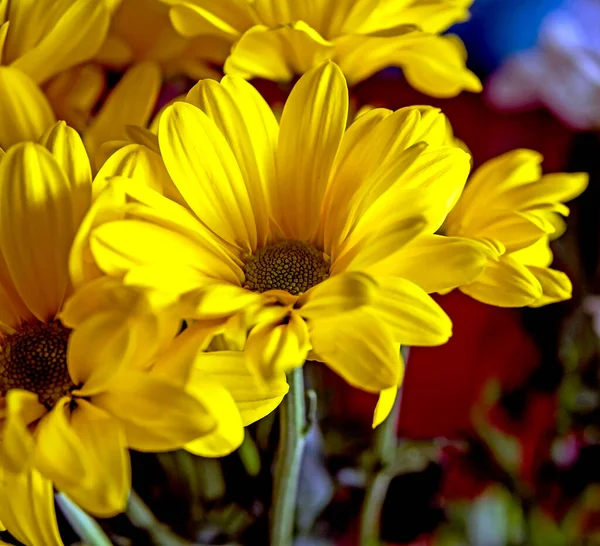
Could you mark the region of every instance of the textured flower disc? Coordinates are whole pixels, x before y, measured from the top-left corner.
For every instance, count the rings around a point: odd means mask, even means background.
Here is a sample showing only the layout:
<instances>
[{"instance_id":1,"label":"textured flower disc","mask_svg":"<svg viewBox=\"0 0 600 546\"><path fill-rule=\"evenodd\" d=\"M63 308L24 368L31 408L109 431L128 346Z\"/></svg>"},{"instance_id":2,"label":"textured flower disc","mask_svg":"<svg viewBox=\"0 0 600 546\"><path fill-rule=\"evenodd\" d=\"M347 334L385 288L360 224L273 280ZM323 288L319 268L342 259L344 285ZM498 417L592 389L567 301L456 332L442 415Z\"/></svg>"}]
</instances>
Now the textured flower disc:
<instances>
[{"instance_id":1,"label":"textured flower disc","mask_svg":"<svg viewBox=\"0 0 600 546\"><path fill-rule=\"evenodd\" d=\"M299 295L326 279L329 275L330 264L323 253L311 246L297 241L286 241L263 248L248 260L245 267L246 280L244 287L255 292L264 292L270 290L283 290L293 295Z\"/></svg>"},{"instance_id":2,"label":"textured flower disc","mask_svg":"<svg viewBox=\"0 0 600 546\"><path fill-rule=\"evenodd\" d=\"M47 323L24 324L16 333L7 336L1 341L0 358L0 393L4 395L11 389L23 389L37 394L41 403L47 406L51 407L74 386L69 375L67 365L67 347L70 330L57 321Z\"/></svg>"}]
</instances>

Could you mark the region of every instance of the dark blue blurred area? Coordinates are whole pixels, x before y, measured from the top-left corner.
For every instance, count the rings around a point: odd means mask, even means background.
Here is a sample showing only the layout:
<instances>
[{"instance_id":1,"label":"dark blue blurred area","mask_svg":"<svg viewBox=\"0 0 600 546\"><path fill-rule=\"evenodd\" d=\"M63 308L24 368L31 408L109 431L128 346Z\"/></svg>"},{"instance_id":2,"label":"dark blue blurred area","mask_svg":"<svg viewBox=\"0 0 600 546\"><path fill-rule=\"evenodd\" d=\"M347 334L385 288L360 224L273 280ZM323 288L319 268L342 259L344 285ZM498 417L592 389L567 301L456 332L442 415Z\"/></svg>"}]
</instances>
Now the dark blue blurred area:
<instances>
[{"instance_id":1,"label":"dark blue blurred area","mask_svg":"<svg viewBox=\"0 0 600 546\"><path fill-rule=\"evenodd\" d=\"M531 47L535 44L541 22L547 14L564 4L565 0L475 0L471 8L472 15L470 20L453 27L450 32L458 34L464 42L469 53L469 65L472 70L481 75L489 74L499 67L508 55Z\"/></svg>"}]
</instances>

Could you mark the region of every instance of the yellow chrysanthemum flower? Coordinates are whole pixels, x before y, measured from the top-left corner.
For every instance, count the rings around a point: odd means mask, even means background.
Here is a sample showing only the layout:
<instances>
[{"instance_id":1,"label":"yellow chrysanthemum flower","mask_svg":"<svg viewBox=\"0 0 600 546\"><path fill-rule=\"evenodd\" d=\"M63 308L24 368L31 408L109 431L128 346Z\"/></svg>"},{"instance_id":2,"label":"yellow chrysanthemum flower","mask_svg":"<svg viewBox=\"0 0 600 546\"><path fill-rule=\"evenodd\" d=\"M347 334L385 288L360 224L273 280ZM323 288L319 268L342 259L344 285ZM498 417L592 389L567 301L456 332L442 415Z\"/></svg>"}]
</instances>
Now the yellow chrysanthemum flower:
<instances>
[{"instance_id":1,"label":"yellow chrysanthemum flower","mask_svg":"<svg viewBox=\"0 0 600 546\"><path fill-rule=\"evenodd\" d=\"M54 514L53 487L63 491L84 509L99 516L111 516L125 508L130 487L128 448L146 451L170 450L184 446L198 454L217 455L227 453L242 443L243 425L277 405L286 391L285 381L275 380L269 399L257 400L250 373L241 368L231 382L234 398L221 379L233 356L197 354L220 325L204 325L174 339L181 320L169 310L170 295L147 298L145 291L125 286L113 278L95 278L73 294L68 269L70 249L92 199L91 170L81 138L61 121L44 135L39 143L27 142L14 145L0 159L0 333L0 399L2 403L2 425L0 435L0 519L12 534L26 544L61 545Z\"/></svg>"},{"instance_id":2,"label":"yellow chrysanthemum flower","mask_svg":"<svg viewBox=\"0 0 600 546\"><path fill-rule=\"evenodd\" d=\"M103 272L123 279L125 283L171 291L179 297L183 315L200 321L222 320L246 340L244 352L249 367L265 378L300 365L309 357L326 363L353 385L373 392L396 388L403 374L398 344L423 345L444 343L451 334L450 320L418 284L434 292L472 281L487 261L478 242L434 235L460 194L469 169L470 158L463 150L442 144L447 138L446 125L412 107L394 113L379 108L362 116L346 130L348 91L342 71L329 61L305 74L294 88L284 108L280 128L271 109L253 87L240 78L228 76L220 83L203 79L188 93L187 100L168 107L160 118L158 136L159 151L183 204L169 200L154 191L128 190L137 204L128 219L103 223L91 231L90 249ZM151 178L153 169L144 167Z\"/></svg>"},{"instance_id":3,"label":"yellow chrysanthemum flower","mask_svg":"<svg viewBox=\"0 0 600 546\"><path fill-rule=\"evenodd\" d=\"M172 5L171 18L174 26L183 36L190 37L211 32L228 38L234 46L225 64L225 72L246 78L259 77L280 81L289 81L327 59L332 59L340 66L350 84L354 84L389 66L401 67L408 81L417 89L433 96L444 97L457 95L461 90L480 91L481 85L477 77L465 67L466 51L457 36L439 36L454 23L466 20L472 0L323 0L317 2L299 2L295 0L227 0L216 3L206 0L162 0Z\"/></svg>"},{"instance_id":4,"label":"yellow chrysanthemum flower","mask_svg":"<svg viewBox=\"0 0 600 546\"><path fill-rule=\"evenodd\" d=\"M550 268L553 257L548 242L562 235L566 226L562 217L568 215L569 210L563 203L579 196L587 186L588 175L584 173L561 173L542 175L541 167L542 155L531 150L519 149L507 153L485 163L473 174L456 206L449 215L444 228L448 235L474 238L489 245L496 255L475 282L459 287L463 292L484 303L505 307L540 306L570 298L572 289L570 279L563 273Z\"/></svg>"},{"instance_id":5,"label":"yellow chrysanthemum flower","mask_svg":"<svg viewBox=\"0 0 600 546\"><path fill-rule=\"evenodd\" d=\"M111 0L112 14L111 23L104 43L91 62L78 66L56 78L46 90L48 96L58 117L67 121L82 132L88 126L91 112L106 87L105 71L110 70L124 72L127 83L118 85L128 88L112 92L111 107L102 108L97 115L89 132L94 132L93 141L101 140L108 133L109 139L122 138L122 127L127 124L144 125L150 113L142 106L148 104L150 109L154 108L163 77L186 75L195 80L207 77L220 77L216 66L222 66L230 50L230 40L214 35L201 35L191 39L184 38L175 31L169 19L169 8L159 0ZM145 69L137 68L144 63ZM112 126L113 134L108 131Z\"/></svg>"}]
</instances>

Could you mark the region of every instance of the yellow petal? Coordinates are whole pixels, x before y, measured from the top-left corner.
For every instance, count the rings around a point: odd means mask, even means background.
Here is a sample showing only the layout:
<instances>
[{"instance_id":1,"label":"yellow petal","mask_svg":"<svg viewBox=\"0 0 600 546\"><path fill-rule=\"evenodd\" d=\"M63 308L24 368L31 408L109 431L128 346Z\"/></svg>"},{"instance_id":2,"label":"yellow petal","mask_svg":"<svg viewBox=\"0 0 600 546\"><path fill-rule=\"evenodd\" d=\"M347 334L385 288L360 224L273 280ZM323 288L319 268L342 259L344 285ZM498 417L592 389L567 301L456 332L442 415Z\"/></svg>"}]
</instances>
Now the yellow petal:
<instances>
[{"instance_id":1,"label":"yellow petal","mask_svg":"<svg viewBox=\"0 0 600 546\"><path fill-rule=\"evenodd\" d=\"M166 451L180 448L187 443L211 432L217 426L211 408L206 407L194 397L183 390L180 386L145 372L123 371L120 379L113 384L110 391L92 397L92 403L106 410L119 421L125 431L129 447L141 451Z\"/></svg>"},{"instance_id":2,"label":"yellow petal","mask_svg":"<svg viewBox=\"0 0 600 546\"><path fill-rule=\"evenodd\" d=\"M4 208L0 223L0 242L10 273L23 300L38 319L43 321L51 319L61 306L68 283L67 267L69 250L74 236L72 194L67 180L53 156L40 145L25 142L10 149L0 164L0 198Z\"/></svg>"},{"instance_id":3,"label":"yellow petal","mask_svg":"<svg viewBox=\"0 0 600 546\"><path fill-rule=\"evenodd\" d=\"M530 305L542 296L542 287L540 283L527 267L507 255L502 257L496 262L490 262L475 282L460 287L461 291L481 302L502 307L521 307Z\"/></svg>"},{"instance_id":4,"label":"yellow petal","mask_svg":"<svg viewBox=\"0 0 600 546\"><path fill-rule=\"evenodd\" d=\"M315 355L323 362L352 386L371 392L379 392L392 386L397 387L402 371L402 363L398 346L393 340L388 328L377 318L366 312L360 310L353 312L350 316L328 321L312 321L310 328L310 335Z\"/></svg>"},{"instance_id":5,"label":"yellow petal","mask_svg":"<svg viewBox=\"0 0 600 546\"><path fill-rule=\"evenodd\" d=\"M401 277L415 283L428 293L440 292L452 289L473 282L480 274L486 266L491 257L488 247L474 240L458 237L448 237L437 235L423 235L368 270L373 275L389 275Z\"/></svg>"},{"instance_id":6,"label":"yellow petal","mask_svg":"<svg viewBox=\"0 0 600 546\"><path fill-rule=\"evenodd\" d=\"M27 426L45 414L47 410L39 401L37 395L31 392L19 389L10 389L6 396L6 417L2 433L2 440L0 444L1 462L9 472L24 472L30 464L33 453L34 440Z\"/></svg>"},{"instance_id":7,"label":"yellow petal","mask_svg":"<svg viewBox=\"0 0 600 546\"><path fill-rule=\"evenodd\" d=\"M330 58L334 51L334 44L321 37L318 32L301 20L272 28L261 25L257 25L245 31L239 40L234 44L230 55L225 62L224 69L225 73L238 75L247 79L255 77L278 81L289 81L296 75L305 73L326 59Z\"/></svg>"},{"instance_id":8,"label":"yellow petal","mask_svg":"<svg viewBox=\"0 0 600 546\"><path fill-rule=\"evenodd\" d=\"M281 131L276 155L278 178L270 196L272 213L275 221L289 239L307 240L315 234L318 225L321 208L331 169L345 129L348 110L348 91L343 75L335 64L326 62L302 76L292 91L285 105L281 120Z\"/></svg>"},{"instance_id":9,"label":"yellow petal","mask_svg":"<svg viewBox=\"0 0 600 546\"><path fill-rule=\"evenodd\" d=\"M275 153L279 131L277 121L270 107L253 87L239 77L225 76L219 84L211 80L203 80L191 89L185 100L198 107L212 119L225 137L235 156L245 182L248 188L256 223L259 247L265 244L269 226L269 222L265 190L269 184L274 182L275 172Z\"/></svg>"},{"instance_id":10,"label":"yellow petal","mask_svg":"<svg viewBox=\"0 0 600 546\"><path fill-rule=\"evenodd\" d=\"M219 351L217 352L199 353L196 358L194 364L195 373L192 377L192 381L196 380L200 382L204 380L212 381L224 386L233 398L242 419L243 427L259 420L276 409L289 389L284 372L265 380L259 380L248 367L243 352L239 351Z\"/></svg>"},{"instance_id":11,"label":"yellow petal","mask_svg":"<svg viewBox=\"0 0 600 546\"><path fill-rule=\"evenodd\" d=\"M398 387L392 387L383 390L379 393L379 397L374 412L372 427L375 428L381 424L388 416L393 409L396 398L398 395Z\"/></svg>"},{"instance_id":12,"label":"yellow petal","mask_svg":"<svg viewBox=\"0 0 600 546\"><path fill-rule=\"evenodd\" d=\"M204 320L229 316L252 306L260 305L263 300L263 295L242 288L238 285L226 283L208 283L205 281L203 286L181 297L181 303L184 307L187 316Z\"/></svg>"},{"instance_id":13,"label":"yellow petal","mask_svg":"<svg viewBox=\"0 0 600 546\"><path fill-rule=\"evenodd\" d=\"M191 2L179 2L170 9L170 18L174 28L183 36L189 38L201 35L210 35L225 36L229 38L233 41L238 37L239 33L244 27L244 18L242 13L235 13L235 6L231 2L223 3L223 8L234 9L234 14L220 13L219 6L215 4L216 10L212 9L206 9ZM169 0L166 0L167 3L173 3Z\"/></svg>"},{"instance_id":14,"label":"yellow petal","mask_svg":"<svg viewBox=\"0 0 600 546\"><path fill-rule=\"evenodd\" d=\"M222 238L244 251L251 252L256 249L257 233L248 191L234 155L225 138L211 119L198 108L186 103L178 102L166 109L161 118L158 135L162 156L170 176L190 207L206 225Z\"/></svg>"},{"instance_id":15,"label":"yellow petal","mask_svg":"<svg viewBox=\"0 0 600 546\"><path fill-rule=\"evenodd\" d=\"M119 313L111 310L92 316L83 322L74 330L69 339L67 358L69 373L75 385L81 386L77 392L82 396L89 396L101 391L109 384L120 367L128 364L135 349L130 331L125 326Z\"/></svg>"},{"instance_id":16,"label":"yellow petal","mask_svg":"<svg viewBox=\"0 0 600 546\"><path fill-rule=\"evenodd\" d=\"M300 315L307 320L332 317L371 303L377 298L379 292L377 282L370 276L358 271L334 276L315 286L299 297L296 307L299 311Z\"/></svg>"},{"instance_id":17,"label":"yellow petal","mask_svg":"<svg viewBox=\"0 0 600 546\"><path fill-rule=\"evenodd\" d=\"M452 329L452 324L449 318L438 304L421 288L408 280L396 277L378 277L377 281L380 288L380 298L372 304L372 312L388 325L395 340L409 346L421 346L440 345L446 343L451 335Z\"/></svg>"},{"instance_id":18,"label":"yellow petal","mask_svg":"<svg viewBox=\"0 0 600 546\"><path fill-rule=\"evenodd\" d=\"M6 471L2 477L2 487L0 487L0 512L2 516L2 522L13 536L27 545L63 546L58 529L54 504L54 495L52 482L36 470L32 468L27 472L16 474Z\"/></svg>"},{"instance_id":19,"label":"yellow petal","mask_svg":"<svg viewBox=\"0 0 600 546\"><path fill-rule=\"evenodd\" d=\"M72 3L44 38L39 41L36 45L13 62L12 66L28 74L39 83L43 83L55 75L92 57L102 44L108 30L109 20L109 12L105 3L97 0L80 0Z\"/></svg>"},{"instance_id":20,"label":"yellow petal","mask_svg":"<svg viewBox=\"0 0 600 546\"><path fill-rule=\"evenodd\" d=\"M0 64L3 64L4 48L6 40L9 25L9 21L7 21L0 25Z\"/></svg>"},{"instance_id":21,"label":"yellow petal","mask_svg":"<svg viewBox=\"0 0 600 546\"><path fill-rule=\"evenodd\" d=\"M0 147L6 150L15 143L31 140L35 141L50 127L56 122L50 105L40 89L27 75L11 67L0 67L0 117L2 121L0 128Z\"/></svg>"},{"instance_id":22,"label":"yellow petal","mask_svg":"<svg viewBox=\"0 0 600 546\"><path fill-rule=\"evenodd\" d=\"M463 90L478 92L483 88L477 76L466 68L462 44L457 43L455 38L424 33L409 26L401 26L396 29L391 29L369 35L348 35L336 40L336 53L335 58L346 76L350 84L354 84L387 67L394 66L400 67L409 83L418 90L434 97L453 97Z\"/></svg>"},{"instance_id":23,"label":"yellow petal","mask_svg":"<svg viewBox=\"0 0 600 546\"><path fill-rule=\"evenodd\" d=\"M529 266L534 266L544 268L549 267L553 260L553 255L549 245L549 237L546 236L527 248L511 253L511 257L520 263Z\"/></svg>"},{"instance_id":24,"label":"yellow petal","mask_svg":"<svg viewBox=\"0 0 600 546\"><path fill-rule=\"evenodd\" d=\"M568 276L562 272L548 268L542 267L529 266L528 269L536 278L541 285L543 293L542 297L530 305L533 307L538 307L552 303L568 300L572 297L572 284Z\"/></svg>"},{"instance_id":25,"label":"yellow petal","mask_svg":"<svg viewBox=\"0 0 600 546\"><path fill-rule=\"evenodd\" d=\"M79 287L85 282L99 277L103 274L95 262L89 244L90 234L95 227L109 221L123 218L126 197L121 184L117 181L108 185L94 201L82 222L77 232L70 252L68 265L71 281L74 287ZM101 180L97 180L93 186L98 184Z\"/></svg>"},{"instance_id":26,"label":"yellow petal","mask_svg":"<svg viewBox=\"0 0 600 546\"><path fill-rule=\"evenodd\" d=\"M204 405L213 409L217 425L213 431L186 444L185 449L197 455L208 457L222 457L232 452L240 446L244 438L244 430L242 420L233 398L227 389L218 383L213 383L202 378L201 374L193 373L188 386L187 390L199 399Z\"/></svg>"},{"instance_id":27,"label":"yellow petal","mask_svg":"<svg viewBox=\"0 0 600 546\"><path fill-rule=\"evenodd\" d=\"M89 126L84 138L85 145L91 157L94 157L95 152L101 144L112 140L127 139L126 124L145 126L149 119L157 99L161 84L161 75L158 66L150 62L145 62L133 66L128 70L108 97L100 111Z\"/></svg>"},{"instance_id":28,"label":"yellow petal","mask_svg":"<svg viewBox=\"0 0 600 546\"><path fill-rule=\"evenodd\" d=\"M113 153L100 168L96 176L97 181L115 176L124 176L138 181L159 192L162 192L164 186L171 183L170 180L160 156L155 153L146 147L138 144L130 144L121 148ZM97 195L99 190L94 183L94 191Z\"/></svg>"},{"instance_id":29,"label":"yellow petal","mask_svg":"<svg viewBox=\"0 0 600 546\"><path fill-rule=\"evenodd\" d=\"M306 323L297 313L292 312L288 319L282 323L262 323L253 328L248 336L244 351L249 369L260 377L273 378L289 371L304 364L311 346Z\"/></svg>"},{"instance_id":30,"label":"yellow petal","mask_svg":"<svg viewBox=\"0 0 600 546\"><path fill-rule=\"evenodd\" d=\"M123 220L102 225L94 230L90 238L90 247L99 267L109 274L119 276L138 266L168 264L175 271L179 265L186 266L207 276L216 276L221 280L234 284L239 284L240 280L237 272L217 256L210 249L187 237L153 224L135 220Z\"/></svg>"},{"instance_id":31,"label":"yellow petal","mask_svg":"<svg viewBox=\"0 0 600 546\"><path fill-rule=\"evenodd\" d=\"M60 121L41 136L40 143L50 151L67 177L70 184L73 203L73 215L74 229L78 227L90 207L91 197L91 168L87 154L80 137L74 129L67 126L65 122Z\"/></svg>"},{"instance_id":32,"label":"yellow petal","mask_svg":"<svg viewBox=\"0 0 600 546\"><path fill-rule=\"evenodd\" d=\"M82 508L98 516L107 517L114 516L125 508L130 487L130 476L129 463L124 434L117 421L104 411L81 399L72 413L69 407L70 400L64 397L40 425L36 450L36 463L38 468L53 481L57 488L65 493Z\"/></svg>"},{"instance_id":33,"label":"yellow petal","mask_svg":"<svg viewBox=\"0 0 600 546\"><path fill-rule=\"evenodd\" d=\"M117 420L101 409L84 400L79 400L71 418L71 425L74 435L78 438L82 457L86 457L87 479L74 485L67 486L63 489L77 505L95 515L102 517L111 517L125 510L131 486L129 455L126 445L125 435Z\"/></svg>"}]
</instances>

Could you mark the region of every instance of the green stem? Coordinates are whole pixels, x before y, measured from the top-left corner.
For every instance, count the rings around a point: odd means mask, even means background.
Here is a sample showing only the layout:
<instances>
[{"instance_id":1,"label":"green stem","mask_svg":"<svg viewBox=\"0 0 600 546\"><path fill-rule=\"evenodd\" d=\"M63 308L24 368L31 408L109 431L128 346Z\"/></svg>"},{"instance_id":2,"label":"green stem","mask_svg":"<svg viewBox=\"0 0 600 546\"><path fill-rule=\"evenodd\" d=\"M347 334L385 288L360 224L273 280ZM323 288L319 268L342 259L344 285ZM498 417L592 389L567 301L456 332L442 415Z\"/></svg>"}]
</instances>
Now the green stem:
<instances>
[{"instance_id":1,"label":"green stem","mask_svg":"<svg viewBox=\"0 0 600 546\"><path fill-rule=\"evenodd\" d=\"M73 529L83 542L92 546L112 546L112 543L100 526L95 520L82 510L65 495L62 493L57 493L55 497L58 505L61 511Z\"/></svg>"},{"instance_id":2,"label":"green stem","mask_svg":"<svg viewBox=\"0 0 600 546\"><path fill-rule=\"evenodd\" d=\"M288 377L290 388L280 407L280 435L279 448L277 456L272 507L271 536L271 546L291 546L293 542L297 496L301 465L307 431L303 369L299 367L290 373Z\"/></svg>"},{"instance_id":3,"label":"green stem","mask_svg":"<svg viewBox=\"0 0 600 546\"><path fill-rule=\"evenodd\" d=\"M397 430L399 420L402 391L402 386L397 394L393 408L384 422L374 432L374 452L375 458L372 470L368 476L366 490L361 513L359 542L359 546L378 546L380 542L380 520L381 512L390 483L394 476L393 468L396 457L398 443ZM403 348L404 360L407 360L408 353L407 348Z\"/></svg>"}]
</instances>

